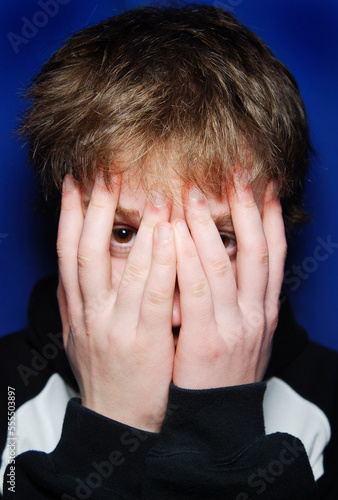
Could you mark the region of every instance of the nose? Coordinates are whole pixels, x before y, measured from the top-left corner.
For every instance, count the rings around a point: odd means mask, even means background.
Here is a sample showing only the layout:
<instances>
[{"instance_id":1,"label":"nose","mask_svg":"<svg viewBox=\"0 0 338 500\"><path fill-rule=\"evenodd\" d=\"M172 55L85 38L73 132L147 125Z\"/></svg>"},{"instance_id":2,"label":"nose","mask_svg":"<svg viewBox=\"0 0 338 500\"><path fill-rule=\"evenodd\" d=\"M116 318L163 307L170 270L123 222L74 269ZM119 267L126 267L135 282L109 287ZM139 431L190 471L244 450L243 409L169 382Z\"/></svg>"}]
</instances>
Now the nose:
<instances>
[{"instance_id":1,"label":"nose","mask_svg":"<svg viewBox=\"0 0 338 500\"><path fill-rule=\"evenodd\" d=\"M172 321L172 326L175 327L180 327L181 325L181 319L180 298L180 294L178 284L176 279L176 283L175 287L173 304Z\"/></svg>"},{"instance_id":2,"label":"nose","mask_svg":"<svg viewBox=\"0 0 338 500\"><path fill-rule=\"evenodd\" d=\"M180 297L180 293L177 278L176 280L173 303L172 322L172 327L181 327L181 318ZM175 219L185 219L185 216L182 197L178 196L173 203L170 221L171 223Z\"/></svg>"}]
</instances>

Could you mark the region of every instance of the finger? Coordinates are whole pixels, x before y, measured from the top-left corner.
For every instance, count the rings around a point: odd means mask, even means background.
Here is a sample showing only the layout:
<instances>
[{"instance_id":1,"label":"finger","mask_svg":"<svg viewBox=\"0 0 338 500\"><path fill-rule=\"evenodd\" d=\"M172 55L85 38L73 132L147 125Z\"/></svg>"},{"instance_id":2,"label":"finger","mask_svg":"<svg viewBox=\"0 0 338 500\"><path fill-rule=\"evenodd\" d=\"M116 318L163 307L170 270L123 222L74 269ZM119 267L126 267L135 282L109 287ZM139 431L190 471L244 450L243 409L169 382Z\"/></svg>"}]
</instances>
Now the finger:
<instances>
[{"instance_id":1,"label":"finger","mask_svg":"<svg viewBox=\"0 0 338 500\"><path fill-rule=\"evenodd\" d=\"M202 267L198 253L194 242L191 236L186 222L181 219L173 221L177 261L177 274L180 293L181 318L181 331L187 329L187 331L194 332L194 342L200 341L198 334L206 325L210 325L214 322L212 301L209 284ZM202 332L207 336L207 331Z\"/></svg>"},{"instance_id":2,"label":"finger","mask_svg":"<svg viewBox=\"0 0 338 500\"><path fill-rule=\"evenodd\" d=\"M212 297L213 304L216 317L232 314L237 304L237 287L229 256L221 239L220 234L211 215L207 201L201 191L194 187L189 193L185 201L185 210L187 222L197 249L198 255L208 281ZM233 228L229 225L228 230L229 233L233 232Z\"/></svg>"},{"instance_id":3,"label":"finger","mask_svg":"<svg viewBox=\"0 0 338 500\"><path fill-rule=\"evenodd\" d=\"M71 313L82 310L82 297L79 285L78 276L78 272L77 255L79 242L83 225L82 199L80 188L71 175L67 174L64 179L63 186L60 217L59 221L57 241L57 247L58 261L60 276L63 285L67 303L72 305Z\"/></svg>"},{"instance_id":4,"label":"finger","mask_svg":"<svg viewBox=\"0 0 338 500\"><path fill-rule=\"evenodd\" d=\"M151 267L144 291L140 314L139 325L139 331L152 345L156 342L163 342L163 336L169 338L173 343L172 330L172 318L173 302L176 278L176 258L173 229L169 222L164 222L156 225L153 235L153 246Z\"/></svg>"},{"instance_id":5,"label":"finger","mask_svg":"<svg viewBox=\"0 0 338 500\"><path fill-rule=\"evenodd\" d=\"M126 317L135 324L139 317L141 304L145 287L149 274L152 262L153 240L154 229L157 224L163 222L168 222L171 210L171 206L164 194L160 191L153 191L146 203L143 214L141 223L136 236L135 240L128 257L118 290L116 301L116 312L123 322ZM132 309L130 306L131 302L133 305Z\"/></svg>"},{"instance_id":6,"label":"finger","mask_svg":"<svg viewBox=\"0 0 338 500\"><path fill-rule=\"evenodd\" d=\"M266 189L263 204L263 226L269 251L269 277L265 301L267 319L275 323L277 322L279 307L279 298L283 280L284 273L284 269L287 247L284 224L280 201L276 194L274 182L271 180Z\"/></svg>"},{"instance_id":7,"label":"finger","mask_svg":"<svg viewBox=\"0 0 338 500\"><path fill-rule=\"evenodd\" d=\"M248 313L256 310L263 313L264 307L264 302L268 279L269 268L268 259L268 248L264 232L262 220L259 210L256 203L252 189L245 180L240 180L238 176L234 176L234 186L229 186L228 194L231 212L236 235L237 245L237 256L236 260L237 274L238 300L241 308Z\"/></svg>"},{"instance_id":8,"label":"finger","mask_svg":"<svg viewBox=\"0 0 338 500\"><path fill-rule=\"evenodd\" d=\"M61 277L59 274L59 280L57 290L57 297L60 314L61 322L62 323L63 339L64 346L67 346L68 337L70 329L70 327L68 317L67 304L65 292Z\"/></svg>"},{"instance_id":9,"label":"finger","mask_svg":"<svg viewBox=\"0 0 338 500\"><path fill-rule=\"evenodd\" d=\"M78 264L79 280L84 302L93 304L93 302L104 293L111 290L111 269L110 244L113 225L115 214L120 192L120 177L114 178L114 185L113 189L108 189L101 173L99 173L95 180L84 222L78 249Z\"/></svg>"}]
</instances>

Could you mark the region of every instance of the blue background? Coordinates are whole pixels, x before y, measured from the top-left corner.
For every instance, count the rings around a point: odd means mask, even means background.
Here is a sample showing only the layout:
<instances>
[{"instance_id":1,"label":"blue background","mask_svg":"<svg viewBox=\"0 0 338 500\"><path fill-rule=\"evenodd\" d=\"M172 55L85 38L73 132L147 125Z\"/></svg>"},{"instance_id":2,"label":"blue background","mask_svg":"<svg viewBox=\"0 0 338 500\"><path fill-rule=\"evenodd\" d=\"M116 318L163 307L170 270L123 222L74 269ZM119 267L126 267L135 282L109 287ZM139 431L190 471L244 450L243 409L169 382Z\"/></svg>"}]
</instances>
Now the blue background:
<instances>
[{"instance_id":1,"label":"blue background","mask_svg":"<svg viewBox=\"0 0 338 500\"><path fill-rule=\"evenodd\" d=\"M338 3L334 0L315 1L305 0L216 0L215 4L227 8L262 38L291 70L297 79L308 110L312 140L318 155L312 167L306 189L307 208L313 216L313 221L294 238L290 246L287 267L288 282L286 290L293 304L297 318L307 329L312 338L338 350L337 280L338 270L337 173L336 148L338 133L338 102L336 94L338 87ZM26 310L30 290L38 278L56 271L53 235L45 220L31 209L36 199L35 182L26 158L28 153L13 135L22 105L19 95L29 80L53 51L73 32L136 5L134 1L59 0L53 15L42 16L38 14L47 0L2 0L0 8L0 41L2 66L1 91L0 250L1 281L0 298L0 336L26 326ZM26 43L9 41L9 32L21 37L26 20L41 25L31 33ZM319 241L330 241L336 244L329 253L322 248L317 254Z\"/></svg>"}]
</instances>

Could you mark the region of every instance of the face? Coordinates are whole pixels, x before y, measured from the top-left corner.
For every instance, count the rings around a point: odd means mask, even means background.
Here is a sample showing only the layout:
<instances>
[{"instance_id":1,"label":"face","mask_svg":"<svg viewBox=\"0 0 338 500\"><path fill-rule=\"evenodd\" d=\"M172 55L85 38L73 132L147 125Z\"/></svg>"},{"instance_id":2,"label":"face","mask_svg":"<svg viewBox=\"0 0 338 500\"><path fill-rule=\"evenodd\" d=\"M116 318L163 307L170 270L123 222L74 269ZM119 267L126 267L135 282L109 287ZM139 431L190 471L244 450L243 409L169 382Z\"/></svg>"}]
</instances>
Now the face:
<instances>
[{"instance_id":1,"label":"face","mask_svg":"<svg viewBox=\"0 0 338 500\"><path fill-rule=\"evenodd\" d=\"M110 251L112 263L112 283L115 290L119 286L129 253L133 245L141 222L144 209L148 196L148 192L144 191L137 182L128 180L122 176L120 196L115 216L110 245ZM211 192L207 197L210 210L216 226L232 263L233 271L236 277L236 262L237 248L235 232L232 222L229 205L226 195L221 198ZM179 218L185 219L184 205L181 185L177 181L174 190L169 221ZM176 282L172 319L173 329L181 326L181 320L179 290ZM256 183L252 188L261 213L264 187L261 183ZM90 201L91 186L87 185L83 189L83 209L85 213Z\"/></svg>"}]
</instances>

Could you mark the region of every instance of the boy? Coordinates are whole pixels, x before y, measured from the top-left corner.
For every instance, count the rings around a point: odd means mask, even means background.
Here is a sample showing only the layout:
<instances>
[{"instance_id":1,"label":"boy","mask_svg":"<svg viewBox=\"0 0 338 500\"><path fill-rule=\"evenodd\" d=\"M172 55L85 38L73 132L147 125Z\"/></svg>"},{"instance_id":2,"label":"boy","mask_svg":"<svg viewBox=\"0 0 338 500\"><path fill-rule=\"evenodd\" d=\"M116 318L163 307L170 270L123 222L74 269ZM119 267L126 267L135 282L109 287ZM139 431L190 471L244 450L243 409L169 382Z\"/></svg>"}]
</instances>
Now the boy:
<instances>
[{"instance_id":1,"label":"boy","mask_svg":"<svg viewBox=\"0 0 338 500\"><path fill-rule=\"evenodd\" d=\"M285 232L304 219L301 194L307 168L309 143L305 111L294 78L257 37L226 12L213 6L189 6L181 8L146 8L134 10L77 33L46 63L30 89L31 105L21 130L31 143L32 159L47 193L63 184L58 236L59 278L55 305L56 285L48 280L37 288L32 299L31 325L25 341L30 345L32 334L38 338L39 349L24 348L14 374L7 369L3 376L14 393L24 385L29 401L20 396L16 417L19 452L36 449L13 459L14 435L9 432L1 466L7 466L4 478L4 498L9 498L14 486L18 498L175 498L335 498L337 457L335 431L337 355L311 343L295 323L286 299L280 299L286 248ZM28 423L41 417L39 442ZM62 322L63 345L58 337ZM29 366L23 362L33 352Z\"/></svg>"}]
</instances>

